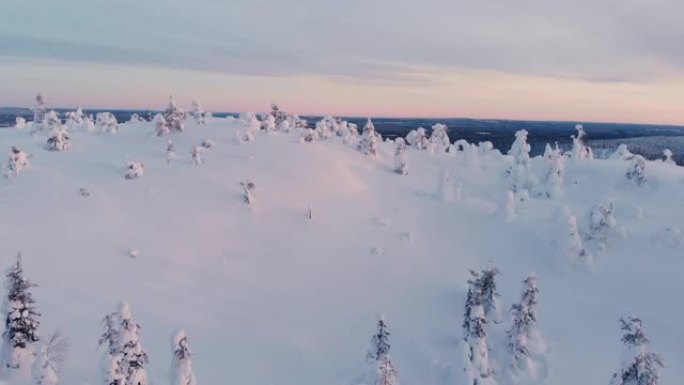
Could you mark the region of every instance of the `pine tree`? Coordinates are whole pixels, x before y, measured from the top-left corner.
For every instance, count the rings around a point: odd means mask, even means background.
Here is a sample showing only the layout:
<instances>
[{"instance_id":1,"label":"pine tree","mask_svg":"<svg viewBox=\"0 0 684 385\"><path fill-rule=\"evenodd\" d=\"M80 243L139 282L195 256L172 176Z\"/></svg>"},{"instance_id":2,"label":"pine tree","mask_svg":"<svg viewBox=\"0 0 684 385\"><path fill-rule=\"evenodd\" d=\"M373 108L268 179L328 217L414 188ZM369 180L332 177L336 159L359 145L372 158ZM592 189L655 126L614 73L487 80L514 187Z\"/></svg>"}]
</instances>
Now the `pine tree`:
<instances>
[{"instance_id":1,"label":"pine tree","mask_svg":"<svg viewBox=\"0 0 684 385\"><path fill-rule=\"evenodd\" d=\"M377 372L377 377L375 381L375 385L397 385L397 372L392 363L390 356L390 348L391 346L389 342L390 333L387 329L387 325L382 317L378 322L377 327L377 332L373 336L371 340L371 349L367 355L368 359L374 361L378 365Z\"/></svg>"},{"instance_id":2,"label":"pine tree","mask_svg":"<svg viewBox=\"0 0 684 385\"><path fill-rule=\"evenodd\" d=\"M166 129L166 132L174 133L183 132L184 128L185 113L182 109L178 108L174 100L173 96L170 96L168 105L163 115L164 120ZM159 130L157 130L157 134L159 137Z\"/></svg>"},{"instance_id":3,"label":"pine tree","mask_svg":"<svg viewBox=\"0 0 684 385\"><path fill-rule=\"evenodd\" d=\"M471 270L474 279L469 280L469 289L467 295L464 312L463 332L464 331L463 343L465 363L464 372L465 370L468 380L468 385L495 384L493 376L494 372L489 365L489 349L487 341L485 328L487 321L483 307L484 298L483 287L483 279L481 275Z\"/></svg>"},{"instance_id":4,"label":"pine tree","mask_svg":"<svg viewBox=\"0 0 684 385\"><path fill-rule=\"evenodd\" d=\"M634 155L627 159L631 162L626 173L627 180L631 180L639 186L644 186L647 182L647 178L645 174L645 169L646 165L645 160L642 156L638 155Z\"/></svg>"},{"instance_id":5,"label":"pine tree","mask_svg":"<svg viewBox=\"0 0 684 385\"><path fill-rule=\"evenodd\" d=\"M548 164L548 169L545 180L546 188L546 196L552 198L558 198L561 196L563 189L564 163L564 157L557 144L554 150L547 142L544 156Z\"/></svg>"},{"instance_id":6,"label":"pine tree","mask_svg":"<svg viewBox=\"0 0 684 385\"><path fill-rule=\"evenodd\" d=\"M23 277L23 267L21 263L21 254L19 252L16 263L8 270L6 284L7 295L5 303L5 330L3 334L3 341L4 353L3 362L6 368L13 369L22 369L30 368L35 353L34 344L40 340L38 330L40 314L35 307L35 301L29 289L37 286Z\"/></svg>"},{"instance_id":7,"label":"pine tree","mask_svg":"<svg viewBox=\"0 0 684 385\"><path fill-rule=\"evenodd\" d=\"M593 159L593 153L591 148L586 145L586 132L581 124L578 124L574 127L577 131L577 135L572 135L573 146L571 154L572 157L575 161L587 159Z\"/></svg>"},{"instance_id":8,"label":"pine tree","mask_svg":"<svg viewBox=\"0 0 684 385\"><path fill-rule=\"evenodd\" d=\"M612 202L609 202L605 204L602 203L595 206L592 210L590 216L590 225L589 234L587 234L588 238L596 240L600 248L603 249L607 246L607 241L610 230L616 226L617 222L614 216L614 206Z\"/></svg>"},{"instance_id":9,"label":"pine tree","mask_svg":"<svg viewBox=\"0 0 684 385\"><path fill-rule=\"evenodd\" d=\"M444 124L438 123L432 126L432 132L429 140L434 152L439 154L446 152L450 145L450 140L448 134L448 127Z\"/></svg>"},{"instance_id":10,"label":"pine tree","mask_svg":"<svg viewBox=\"0 0 684 385\"><path fill-rule=\"evenodd\" d=\"M495 278L500 272L497 268L490 263L489 267L480 272L470 271L472 277L468 282L470 286L468 293L468 299L466 303L466 310L473 306L479 305L483 307L484 314L487 320L496 323L501 323L499 299L500 295L497 291ZM468 317L465 318L467 323ZM465 324L463 328L467 328Z\"/></svg>"},{"instance_id":11,"label":"pine tree","mask_svg":"<svg viewBox=\"0 0 684 385\"><path fill-rule=\"evenodd\" d=\"M362 136L358 146L359 151L366 155L376 155L377 153L378 134L376 132L373 124L370 118L368 118L367 122L363 129Z\"/></svg>"},{"instance_id":12,"label":"pine tree","mask_svg":"<svg viewBox=\"0 0 684 385\"><path fill-rule=\"evenodd\" d=\"M193 99L192 102L193 111L192 112L192 116L195 121L197 125L202 125L206 124L207 120L207 117L208 113L204 111L200 103L195 99Z\"/></svg>"},{"instance_id":13,"label":"pine tree","mask_svg":"<svg viewBox=\"0 0 684 385\"><path fill-rule=\"evenodd\" d=\"M659 378L658 369L664 367L662 356L648 351L649 342L644 333L641 320L635 317L631 317L627 319L620 319L621 329L625 332L621 339L627 349L627 353L632 354L633 357L622 363L622 368L613 375L611 385L657 385Z\"/></svg>"},{"instance_id":14,"label":"pine tree","mask_svg":"<svg viewBox=\"0 0 684 385\"><path fill-rule=\"evenodd\" d=\"M192 353L189 346L187 337L184 331L180 331L173 336L172 343L173 357L171 375L171 385L196 385L196 380L192 370L192 363L190 358Z\"/></svg>"},{"instance_id":15,"label":"pine tree","mask_svg":"<svg viewBox=\"0 0 684 385\"><path fill-rule=\"evenodd\" d=\"M43 123L45 119L46 111L45 104L41 93L37 93L36 98L36 102L33 108L34 115L33 122L34 125L39 125Z\"/></svg>"},{"instance_id":16,"label":"pine tree","mask_svg":"<svg viewBox=\"0 0 684 385\"><path fill-rule=\"evenodd\" d=\"M124 385L126 378L122 360L122 354L120 346L120 337L118 313L114 312L106 315L102 322L105 329L99 340L98 346L106 348L103 358L103 367L104 385Z\"/></svg>"}]
</instances>

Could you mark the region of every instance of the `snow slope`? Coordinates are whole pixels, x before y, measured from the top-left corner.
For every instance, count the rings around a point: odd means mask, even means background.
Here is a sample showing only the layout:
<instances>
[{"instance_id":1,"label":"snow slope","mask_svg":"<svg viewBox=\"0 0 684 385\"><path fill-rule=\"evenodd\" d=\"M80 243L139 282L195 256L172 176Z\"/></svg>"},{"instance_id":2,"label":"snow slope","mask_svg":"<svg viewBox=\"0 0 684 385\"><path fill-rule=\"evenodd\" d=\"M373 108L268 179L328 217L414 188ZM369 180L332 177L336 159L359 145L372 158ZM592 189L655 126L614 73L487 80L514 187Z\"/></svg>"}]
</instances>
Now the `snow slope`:
<instances>
[{"instance_id":1,"label":"snow slope","mask_svg":"<svg viewBox=\"0 0 684 385\"><path fill-rule=\"evenodd\" d=\"M501 211L510 182L502 176L510 159L495 152L484 154L475 165L463 156L409 151L410 173L406 177L392 173L393 144L382 143L377 158L362 155L336 138L318 143L299 143L295 135L259 133L253 143L236 142L237 120L216 119L204 127L189 122L186 132L172 137L180 157L165 164L166 138L155 137L152 123L122 124L119 134L71 132L72 150L63 153L44 150L45 137L7 128L0 131L2 153L14 144L30 154L32 166L11 180L0 180L0 265L9 266L21 249L26 275L40 286L34 291L42 317L43 334L60 327L71 341L71 350L62 377L64 384L99 384L100 353L96 351L103 316L125 298L143 329L142 340L151 358L149 373L152 384L168 384L172 333L182 326L187 332L194 351L193 365L199 384L286 385L355 384L369 370L364 360L378 314L383 313L392 333L392 358L402 384L458 384L462 366L460 349L462 314L469 269L482 269L491 261L503 272L498 282L504 308L519 300L520 282L528 272L536 271L540 287L539 328L550 346L547 384L606 384L619 365L621 347L618 317L633 315L642 317L652 349L665 357L660 384L675 385L684 381L683 310L677 295L684 290L684 245L668 239L668 226L684 227L684 169L651 162L646 165L650 184L642 189L625 181L626 162L603 160L566 163L565 195L558 200L534 198L518 207L518 218L508 223ZM565 259L560 246L565 240L561 206L567 206L578 218L580 229L587 229L590 208L609 199L615 203L618 228L603 252L588 242L597 259L591 270L575 268ZM445 202L435 198L438 180L446 167L463 194L461 201ZM494 363L503 362L504 351L498 349L510 319L489 327ZM146 174L138 180L123 179L123 167L128 160L144 162ZM203 153L205 165L193 166L189 151L207 138L217 145ZM252 210L242 200L239 182L249 179L257 185ZM533 158L531 168L541 179L546 167L542 158ZM89 197L79 195L79 188L89 189ZM311 205L314 220L306 218Z\"/></svg>"}]
</instances>

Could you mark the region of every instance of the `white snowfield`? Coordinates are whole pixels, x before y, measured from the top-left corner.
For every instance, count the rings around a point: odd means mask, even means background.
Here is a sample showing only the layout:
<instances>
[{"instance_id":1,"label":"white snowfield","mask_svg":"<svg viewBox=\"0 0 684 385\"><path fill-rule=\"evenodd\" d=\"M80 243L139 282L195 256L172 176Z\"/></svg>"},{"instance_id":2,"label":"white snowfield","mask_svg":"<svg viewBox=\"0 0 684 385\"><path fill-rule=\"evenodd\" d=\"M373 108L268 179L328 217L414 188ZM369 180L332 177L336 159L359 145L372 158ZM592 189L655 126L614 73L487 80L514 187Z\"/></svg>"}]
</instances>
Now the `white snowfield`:
<instances>
[{"instance_id":1,"label":"white snowfield","mask_svg":"<svg viewBox=\"0 0 684 385\"><path fill-rule=\"evenodd\" d=\"M199 385L356 385L369 382L366 353L380 313L389 326L392 359L401 385L463 384L462 322L469 269L482 270L490 261L502 272L496 278L503 312L501 324L486 324L490 363L497 384L507 384L505 332L511 325L510 306L520 300L521 282L531 272L536 272L539 295L537 328L547 344L545 368L540 368L541 382L554 385L607 384L621 365L620 317L640 316L652 351L664 356L660 385L678 385L684 383L684 240L684 168L646 161L647 184L641 187L624 177L630 162L622 160L565 159L561 194L555 200L532 193L529 201L508 200L512 181L504 175L514 159L498 152L434 154L409 148L405 155L410 165L407 176L394 173L394 143L379 142L377 156L364 155L337 137L301 144L297 134L254 132L254 141L239 143L248 128L238 119L215 119L203 126L188 119L184 132L157 138L153 122L122 123L117 134L70 130L71 148L67 151L47 151L45 135L31 135L30 130L0 129L0 148L3 164L12 145L28 153L30 164L15 176L0 180L0 265L10 267L21 250L26 277L39 285L33 292L41 315L41 334L60 328L72 344L60 377L63 384L101 384L101 350L96 350L104 316L125 299L142 328L142 343L150 357L148 376L152 385L168 384L172 360L171 337L184 328L193 351L192 366ZM586 238L594 206L613 202L615 225L607 230L605 245ZM575 215L582 241L594 259L590 266L575 263L564 253L569 237L566 210ZM528 174L543 183L548 168L546 158L531 158ZM191 152L208 139L215 145L200 149L202 164L196 165ZM142 167L133 179L124 178L125 168L133 163ZM250 206L243 200L248 180L254 183ZM438 187L450 179L453 188L447 200ZM176 155L166 156L169 137Z\"/></svg>"}]
</instances>

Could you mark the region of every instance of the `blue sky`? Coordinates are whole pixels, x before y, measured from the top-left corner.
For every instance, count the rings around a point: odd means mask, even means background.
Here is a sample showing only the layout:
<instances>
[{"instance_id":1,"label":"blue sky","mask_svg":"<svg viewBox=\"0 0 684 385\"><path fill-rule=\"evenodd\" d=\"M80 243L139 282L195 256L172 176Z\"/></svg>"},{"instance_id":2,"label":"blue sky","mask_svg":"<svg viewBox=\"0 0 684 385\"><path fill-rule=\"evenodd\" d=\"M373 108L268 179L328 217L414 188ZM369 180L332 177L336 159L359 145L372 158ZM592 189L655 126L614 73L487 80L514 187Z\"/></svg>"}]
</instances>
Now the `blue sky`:
<instances>
[{"instance_id":1,"label":"blue sky","mask_svg":"<svg viewBox=\"0 0 684 385\"><path fill-rule=\"evenodd\" d=\"M294 112L368 115L502 117L528 119L552 119L684 123L684 22L684 2L673 0L544 0L493 1L433 0L415 1L245 0L117 0L4 0L0 9L6 16L0 26L0 105L30 105L36 91L41 91L49 103L61 106L161 108L170 93L186 104L195 96L212 110L261 110L274 100Z\"/></svg>"}]
</instances>

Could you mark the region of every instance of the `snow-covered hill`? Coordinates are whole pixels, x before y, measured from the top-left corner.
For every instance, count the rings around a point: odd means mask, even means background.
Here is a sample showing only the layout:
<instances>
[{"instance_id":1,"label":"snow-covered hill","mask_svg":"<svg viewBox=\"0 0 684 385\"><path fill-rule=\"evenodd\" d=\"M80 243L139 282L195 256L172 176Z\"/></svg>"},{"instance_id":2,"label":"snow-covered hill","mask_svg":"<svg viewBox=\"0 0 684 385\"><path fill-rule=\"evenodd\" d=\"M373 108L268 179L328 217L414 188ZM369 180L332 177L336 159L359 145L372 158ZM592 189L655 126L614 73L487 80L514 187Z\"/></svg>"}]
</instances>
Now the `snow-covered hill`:
<instances>
[{"instance_id":1,"label":"snow-covered hill","mask_svg":"<svg viewBox=\"0 0 684 385\"><path fill-rule=\"evenodd\" d=\"M148 371L152 385L168 383L172 332L184 327L194 351L193 364L199 385L283 385L358 384L368 372L365 354L380 313L391 330L392 358L402 385L462 384L462 322L470 269L485 269L491 261L502 273L496 278L504 311L519 299L522 279L530 272L537 272L539 290L538 327L548 345L546 383L555 385L606 384L620 365L622 347L618 318L634 315L641 317L653 350L665 358L660 384L675 385L684 381L683 310L677 295L684 290L684 245L680 228L684 227L684 169L657 162L646 162L647 185L640 187L625 178L628 162L621 160L566 160L562 196L554 199L533 195L529 201L516 203L514 218L506 214L507 193L512 181L504 175L514 160L495 151L443 154L408 149L409 175L394 174L394 143L380 143L378 156L366 156L337 137L305 144L295 134L255 133L255 141L239 143L235 130L247 130L241 120L216 119L202 127L190 122L182 134L156 138L152 122L123 123L116 135L72 130L70 151L45 151L46 136L13 129L0 130L3 153L13 145L31 155L31 165L16 176L0 180L0 265L9 267L21 250L26 276L39 285L34 291L44 334L60 327L72 345L61 376L63 384L100 384L100 351L96 351L103 317L125 299L142 328L142 342L151 357ZM614 203L616 225L609 231L605 249L592 240L584 240L595 261L589 267L573 264L564 251L568 240L566 210L575 215L581 233L589 231L590 213L596 204ZM497 383L507 384L505 334L512 319L506 310L501 323L487 325ZM446 202L437 189L445 168L461 196ZM530 179L544 180L548 162L539 156L530 161ZM144 176L130 180L123 178L124 167L130 160L144 163ZM190 151L206 139L216 145L200 152L205 164L194 166ZM243 202L241 182L255 183L252 207ZM166 163L167 139L172 138L178 157Z\"/></svg>"}]
</instances>

